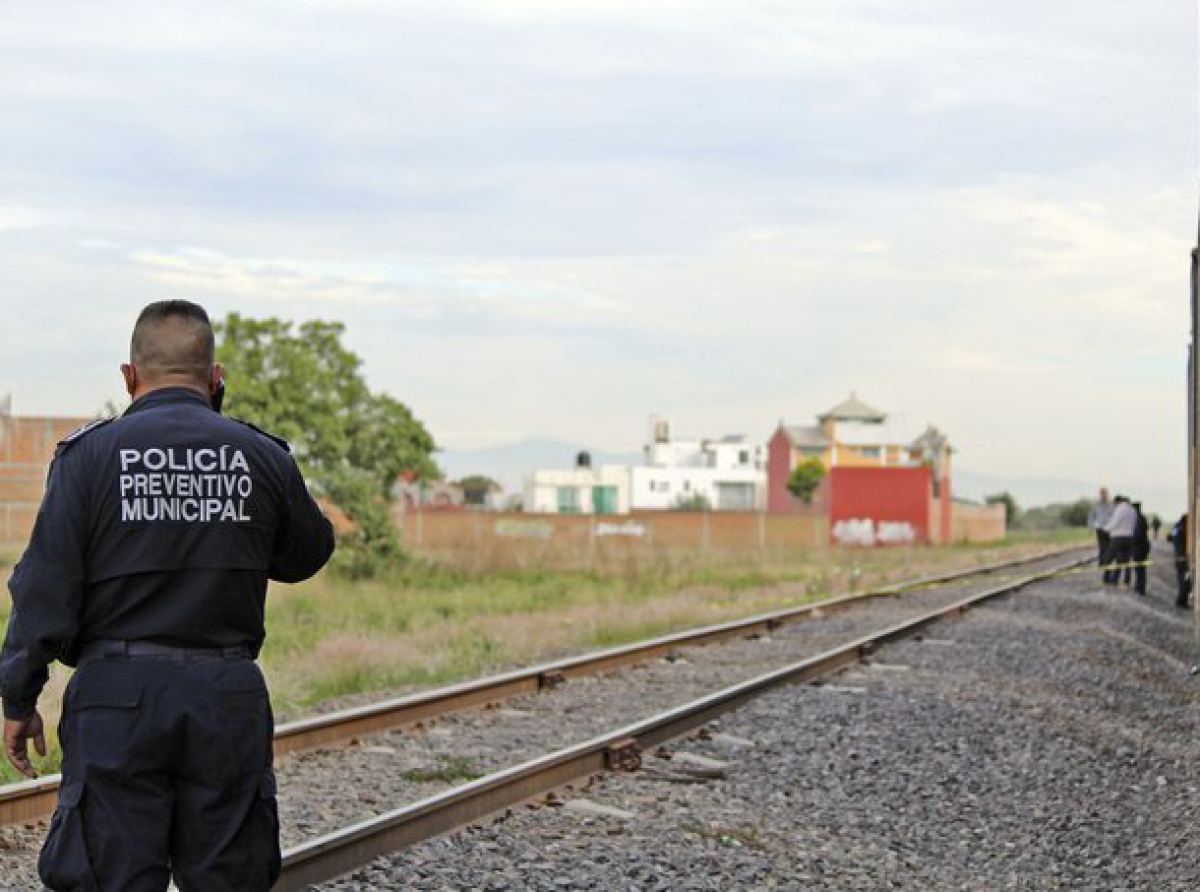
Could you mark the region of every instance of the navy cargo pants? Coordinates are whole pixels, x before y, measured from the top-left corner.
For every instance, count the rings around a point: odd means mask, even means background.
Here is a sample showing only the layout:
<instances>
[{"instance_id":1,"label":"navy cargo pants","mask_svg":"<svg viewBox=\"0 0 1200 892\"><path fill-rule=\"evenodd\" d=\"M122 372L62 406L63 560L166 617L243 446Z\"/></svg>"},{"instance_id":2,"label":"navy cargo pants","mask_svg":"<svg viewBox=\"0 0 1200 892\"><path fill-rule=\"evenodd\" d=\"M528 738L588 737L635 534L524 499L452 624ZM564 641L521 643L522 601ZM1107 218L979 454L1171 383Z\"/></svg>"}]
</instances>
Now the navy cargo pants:
<instances>
[{"instance_id":1,"label":"navy cargo pants","mask_svg":"<svg viewBox=\"0 0 1200 892\"><path fill-rule=\"evenodd\" d=\"M160 654L119 654L84 660L66 690L59 732L64 755L58 806L38 865L43 882L52 889L71 892L163 892L172 876L180 892L267 892L279 874L280 859L274 777L271 770L273 721L263 676L252 660L211 651L177 651Z\"/></svg>"}]
</instances>

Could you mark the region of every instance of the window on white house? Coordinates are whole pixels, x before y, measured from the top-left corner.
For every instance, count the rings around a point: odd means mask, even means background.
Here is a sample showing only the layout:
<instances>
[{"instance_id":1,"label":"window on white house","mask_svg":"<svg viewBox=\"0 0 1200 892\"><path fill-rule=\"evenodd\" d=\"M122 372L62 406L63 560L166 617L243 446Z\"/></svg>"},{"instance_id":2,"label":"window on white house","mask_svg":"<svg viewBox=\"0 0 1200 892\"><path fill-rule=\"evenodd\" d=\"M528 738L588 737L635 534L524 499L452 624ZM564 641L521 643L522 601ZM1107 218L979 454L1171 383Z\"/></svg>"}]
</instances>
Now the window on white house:
<instances>
[{"instance_id":1,"label":"window on white house","mask_svg":"<svg viewBox=\"0 0 1200 892\"><path fill-rule=\"evenodd\" d=\"M579 491L577 487L562 486L557 488L557 501L558 513L563 514L576 514L580 512L580 504Z\"/></svg>"}]
</instances>

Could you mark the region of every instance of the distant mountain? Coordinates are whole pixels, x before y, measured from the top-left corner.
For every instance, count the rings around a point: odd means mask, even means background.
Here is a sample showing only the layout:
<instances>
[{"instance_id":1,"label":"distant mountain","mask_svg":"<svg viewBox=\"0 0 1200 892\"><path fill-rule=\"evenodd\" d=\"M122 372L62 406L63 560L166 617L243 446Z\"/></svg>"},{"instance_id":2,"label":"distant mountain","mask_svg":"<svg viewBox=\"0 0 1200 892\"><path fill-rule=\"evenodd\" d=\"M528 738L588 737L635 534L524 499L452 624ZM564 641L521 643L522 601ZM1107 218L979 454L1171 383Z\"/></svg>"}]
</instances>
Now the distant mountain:
<instances>
[{"instance_id":1,"label":"distant mountain","mask_svg":"<svg viewBox=\"0 0 1200 892\"><path fill-rule=\"evenodd\" d=\"M474 474L481 474L493 478L502 485L507 493L521 493L524 483L524 478L536 470L573 468L579 452L587 452L591 457L593 466L642 464L642 452L616 452L593 449L583 444L547 438L531 438L493 447L476 449L445 449L434 456L449 479L456 480Z\"/></svg>"},{"instance_id":2,"label":"distant mountain","mask_svg":"<svg viewBox=\"0 0 1200 892\"><path fill-rule=\"evenodd\" d=\"M1012 494L1020 507L1025 508L1055 503L1067 503L1083 498L1095 498L1101 483L1077 479L1005 477L955 469L953 484L954 496L980 501L989 495L1006 491ZM1185 508L1186 486L1182 484L1178 489L1167 487L1143 487L1129 490L1128 495L1144 502L1147 511L1160 513L1163 517L1174 517Z\"/></svg>"}]
</instances>

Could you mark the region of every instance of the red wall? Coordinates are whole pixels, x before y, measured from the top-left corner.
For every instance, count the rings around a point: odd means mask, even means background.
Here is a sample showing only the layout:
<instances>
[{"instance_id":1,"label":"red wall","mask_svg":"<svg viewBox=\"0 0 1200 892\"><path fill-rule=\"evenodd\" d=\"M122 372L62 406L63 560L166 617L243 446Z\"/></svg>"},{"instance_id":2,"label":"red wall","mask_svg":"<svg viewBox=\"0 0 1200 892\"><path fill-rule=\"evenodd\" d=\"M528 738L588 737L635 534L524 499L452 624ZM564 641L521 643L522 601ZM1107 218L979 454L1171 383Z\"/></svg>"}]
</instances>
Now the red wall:
<instances>
[{"instance_id":1,"label":"red wall","mask_svg":"<svg viewBox=\"0 0 1200 892\"><path fill-rule=\"evenodd\" d=\"M798 502L785 487L792 468L790 439L781 426L768 443L767 484L767 512L774 514L794 513L797 509Z\"/></svg>"},{"instance_id":2,"label":"red wall","mask_svg":"<svg viewBox=\"0 0 1200 892\"><path fill-rule=\"evenodd\" d=\"M829 503L830 530L842 520L870 519L876 522L907 522L915 529L917 542L929 542L931 538L931 523L934 519L931 471L925 467L834 467L827 475Z\"/></svg>"},{"instance_id":3,"label":"red wall","mask_svg":"<svg viewBox=\"0 0 1200 892\"><path fill-rule=\"evenodd\" d=\"M942 477L940 497L941 517L941 529L938 541L942 543L948 543L952 541L953 535L953 509L950 479L948 475Z\"/></svg>"}]
</instances>

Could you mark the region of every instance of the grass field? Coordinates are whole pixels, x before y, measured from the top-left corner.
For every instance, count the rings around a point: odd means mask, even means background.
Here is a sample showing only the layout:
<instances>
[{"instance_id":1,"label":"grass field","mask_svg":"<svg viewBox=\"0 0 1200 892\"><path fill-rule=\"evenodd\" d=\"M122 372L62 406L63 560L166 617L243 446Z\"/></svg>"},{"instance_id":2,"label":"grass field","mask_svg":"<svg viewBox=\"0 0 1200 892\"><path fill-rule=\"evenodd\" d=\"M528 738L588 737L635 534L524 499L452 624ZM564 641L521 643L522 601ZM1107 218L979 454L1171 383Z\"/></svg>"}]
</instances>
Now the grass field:
<instances>
[{"instance_id":1,"label":"grass field","mask_svg":"<svg viewBox=\"0 0 1200 892\"><path fill-rule=\"evenodd\" d=\"M1088 540L1084 534L1016 537L996 545L877 549L817 549L802 551L764 563L757 560L665 565L615 575L569 571L517 571L474 574L415 564L385 581L351 582L324 575L297 586L272 586L268 601L268 637L261 658L281 720L417 688L441 684L560 655L619 644L667 632L743 616L941 570L985 564L1053 545ZM41 705L47 722L57 722L60 698L70 671L56 665ZM42 771L57 771L58 753L56 739L49 756L38 764ZM0 766L0 781L17 779L7 766ZM9 601L0 602L0 620L7 622ZM11 566L12 556L0 554L1 567Z\"/></svg>"}]
</instances>

